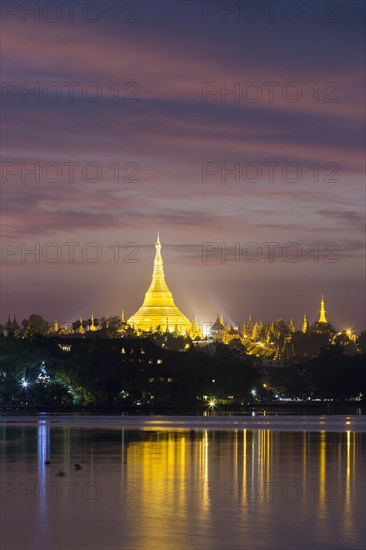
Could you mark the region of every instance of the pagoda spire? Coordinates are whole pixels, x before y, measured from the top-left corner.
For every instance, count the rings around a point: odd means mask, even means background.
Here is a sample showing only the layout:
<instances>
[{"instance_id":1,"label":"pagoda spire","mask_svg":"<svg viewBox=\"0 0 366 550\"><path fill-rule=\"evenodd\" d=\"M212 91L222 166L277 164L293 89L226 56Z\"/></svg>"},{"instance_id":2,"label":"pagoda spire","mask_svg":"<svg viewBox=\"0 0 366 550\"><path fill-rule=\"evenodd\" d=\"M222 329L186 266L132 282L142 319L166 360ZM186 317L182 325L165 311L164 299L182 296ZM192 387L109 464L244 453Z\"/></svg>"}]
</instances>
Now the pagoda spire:
<instances>
[{"instance_id":1,"label":"pagoda spire","mask_svg":"<svg viewBox=\"0 0 366 550\"><path fill-rule=\"evenodd\" d=\"M164 275L163 262L161 254L161 245L159 236L159 232L157 235L157 240L155 246L156 251L155 256L154 262L153 277L152 281L151 286L155 283L160 287L166 287L165 279Z\"/></svg>"},{"instance_id":2,"label":"pagoda spire","mask_svg":"<svg viewBox=\"0 0 366 550\"><path fill-rule=\"evenodd\" d=\"M304 317L302 327L302 332L305 333L307 332L308 324L306 314L304 314Z\"/></svg>"},{"instance_id":3,"label":"pagoda spire","mask_svg":"<svg viewBox=\"0 0 366 550\"><path fill-rule=\"evenodd\" d=\"M91 322L89 326L89 330L92 331L96 331L97 329L94 323L94 316L92 312L91 318Z\"/></svg>"},{"instance_id":4,"label":"pagoda spire","mask_svg":"<svg viewBox=\"0 0 366 550\"><path fill-rule=\"evenodd\" d=\"M82 316L80 316L80 325L78 331L79 333L83 334L85 332L84 328L82 324L83 320L82 322Z\"/></svg>"},{"instance_id":5,"label":"pagoda spire","mask_svg":"<svg viewBox=\"0 0 366 550\"><path fill-rule=\"evenodd\" d=\"M325 309L324 298L322 294L321 304L320 309L319 323L327 323L327 320L325 314L326 313Z\"/></svg>"}]
</instances>

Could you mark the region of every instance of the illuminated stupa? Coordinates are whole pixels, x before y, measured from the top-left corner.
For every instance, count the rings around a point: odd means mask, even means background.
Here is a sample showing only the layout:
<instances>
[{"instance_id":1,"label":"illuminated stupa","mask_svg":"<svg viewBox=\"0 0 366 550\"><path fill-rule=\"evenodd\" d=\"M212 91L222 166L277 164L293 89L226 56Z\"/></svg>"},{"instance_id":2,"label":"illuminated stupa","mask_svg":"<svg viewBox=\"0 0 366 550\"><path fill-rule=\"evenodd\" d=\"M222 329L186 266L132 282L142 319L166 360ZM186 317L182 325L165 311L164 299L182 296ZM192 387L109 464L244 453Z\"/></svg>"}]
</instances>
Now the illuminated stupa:
<instances>
[{"instance_id":1,"label":"illuminated stupa","mask_svg":"<svg viewBox=\"0 0 366 550\"><path fill-rule=\"evenodd\" d=\"M166 284L164 275L163 262L161 254L161 246L158 233L156 247L156 251L152 281L148 290L147 290L143 304L137 312L128 319L128 324L134 327L134 329L148 332L151 330L156 331L159 327L161 331L177 332L183 335L189 332L191 325L189 321L177 307L174 302L172 295Z\"/></svg>"},{"instance_id":2,"label":"illuminated stupa","mask_svg":"<svg viewBox=\"0 0 366 550\"><path fill-rule=\"evenodd\" d=\"M319 314L319 323L327 323L327 320L325 314L326 313L325 309L324 298L322 294L321 305Z\"/></svg>"}]
</instances>

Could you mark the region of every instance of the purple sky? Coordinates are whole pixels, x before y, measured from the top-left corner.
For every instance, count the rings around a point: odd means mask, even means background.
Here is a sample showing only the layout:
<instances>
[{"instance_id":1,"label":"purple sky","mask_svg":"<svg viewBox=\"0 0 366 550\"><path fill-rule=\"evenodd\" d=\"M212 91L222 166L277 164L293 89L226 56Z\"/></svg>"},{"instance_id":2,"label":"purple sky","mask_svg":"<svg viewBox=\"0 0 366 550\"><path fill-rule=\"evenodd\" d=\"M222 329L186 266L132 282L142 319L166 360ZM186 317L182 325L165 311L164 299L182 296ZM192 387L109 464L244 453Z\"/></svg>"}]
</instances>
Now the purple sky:
<instances>
[{"instance_id":1,"label":"purple sky","mask_svg":"<svg viewBox=\"0 0 366 550\"><path fill-rule=\"evenodd\" d=\"M128 317L139 308L151 279L156 233L160 231L166 279L178 306L189 317L209 322L221 311L227 321L243 321L251 311L253 318L265 321L280 317L300 323L305 312L311 321L317 318L321 293L325 298L328 318L340 328L350 324L357 331L364 329L364 257L365 231L364 150L365 110L364 4L360 2L320 2L318 15L312 2L277 2L270 15L264 2L215 2L79 2L71 15L65 2L29 2L4 2L2 17L2 249L1 320L15 313L19 321L34 312L61 323L83 317L119 314L123 307ZM232 254L222 261L220 252L236 243L241 255L236 263ZM210 242L213 253L202 262L202 243ZM36 4L42 7L39 17L23 11ZM121 244L119 262L110 248L115 242ZM232 4L238 6L236 15L225 14ZM268 242L278 243L271 257ZM23 253L38 246L36 256ZM128 243L137 243L135 248L122 249ZM225 166L240 174L224 173ZM38 86L39 96L28 92ZM36 167L39 176L26 171ZM251 262L255 250L261 257ZM236 94L224 94L236 87Z\"/></svg>"}]
</instances>

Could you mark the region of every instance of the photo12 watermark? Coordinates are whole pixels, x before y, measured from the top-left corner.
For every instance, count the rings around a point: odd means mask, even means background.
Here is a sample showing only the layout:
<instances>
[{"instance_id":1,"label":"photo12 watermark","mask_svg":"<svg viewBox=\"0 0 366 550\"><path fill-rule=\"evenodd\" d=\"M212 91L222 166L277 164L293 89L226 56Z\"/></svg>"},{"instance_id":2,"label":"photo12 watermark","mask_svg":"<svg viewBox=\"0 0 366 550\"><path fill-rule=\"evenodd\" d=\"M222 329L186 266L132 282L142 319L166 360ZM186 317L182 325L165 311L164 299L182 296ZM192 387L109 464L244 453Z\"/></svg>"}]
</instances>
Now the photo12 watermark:
<instances>
[{"instance_id":1,"label":"photo12 watermark","mask_svg":"<svg viewBox=\"0 0 366 550\"><path fill-rule=\"evenodd\" d=\"M248 82L234 81L204 81L201 86L201 91L202 103L235 104L255 104L259 103L266 104L284 103L295 104L307 102L329 104L335 104L340 102L340 86L337 82L331 81L324 82L314 81L306 85L295 81L284 82L274 81L252 81Z\"/></svg>"},{"instance_id":2,"label":"photo12 watermark","mask_svg":"<svg viewBox=\"0 0 366 550\"><path fill-rule=\"evenodd\" d=\"M82 163L77 161L66 160L61 162L46 162L36 161L10 162L4 161L1 165L1 183L6 184L16 183L27 184L53 184L62 183L66 184L85 183L98 183L102 181L131 184L136 183L140 183L140 165L133 161L126 161L118 160L105 166L97 162L86 162Z\"/></svg>"},{"instance_id":3,"label":"photo12 watermark","mask_svg":"<svg viewBox=\"0 0 366 550\"><path fill-rule=\"evenodd\" d=\"M104 100L112 101L113 103L126 105L137 104L142 100L139 96L140 86L137 82L131 81L120 82L116 81L106 84L94 81L92 82L68 81L61 82L51 81L46 82L34 81L3 81L1 84L1 102L6 104L12 100L17 99L23 104L54 104L65 101L69 104L84 102L90 104L98 103Z\"/></svg>"},{"instance_id":4,"label":"photo12 watermark","mask_svg":"<svg viewBox=\"0 0 366 550\"><path fill-rule=\"evenodd\" d=\"M106 485L94 482L86 482L82 483L74 481L64 481L62 482L52 481L44 483L36 481L35 482L25 481L3 481L1 484L1 501L4 506L15 503L22 504L32 504L43 503L52 504L61 502L68 504L78 504L83 503L90 504L94 504L102 501L123 504L133 504L140 502L140 487L134 482L127 482L123 485L116 482ZM57 474L60 477L67 475L62 471Z\"/></svg>"},{"instance_id":5,"label":"photo12 watermark","mask_svg":"<svg viewBox=\"0 0 366 550\"><path fill-rule=\"evenodd\" d=\"M291 25L297 24L302 21L311 22L315 24L332 24L337 23L340 19L340 2L332 1L323 1L315 0L310 2L268 0L203 0L201 4L201 22L205 24L221 23L226 25L233 24L258 25L259 23L270 24L283 23Z\"/></svg>"},{"instance_id":6,"label":"photo12 watermark","mask_svg":"<svg viewBox=\"0 0 366 550\"><path fill-rule=\"evenodd\" d=\"M3 24L10 22L19 22L23 24L48 23L49 24L65 23L74 24L83 23L93 25L98 23L107 21L122 24L137 25L141 20L141 3L136 1L124 1L96 0L90 1L86 0L78 1L71 0L57 1L38 1L28 0L18 1L6 0L1 3L1 20Z\"/></svg>"},{"instance_id":7,"label":"photo12 watermark","mask_svg":"<svg viewBox=\"0 0 366 550\"><path fill-rule=\"evenodd\" d=\"M284 483L276 482L265 482L260 484L255 482L243 483L229 483L203 482L202 487L201 498L204 503L212 501L223 503L240 503L244 502L257 503L266 503L277 504L286 502L292 504L297 503L308 497L313 503L321 502L330 504L339 502L339 488L337 484L332 482L321 484L310 483L305 486L297 482L288 482Z\"/></svg>"},{"instance_id":8,"label":"photo12 watermark","mask_svg":"<svg viewBox=\"0 0 366 550\"><path fill-rule=\"evenodd\" d=\"M238 161L223 161L219 162L209 161L202 162L201 169L201 179L202 183L220 183L224 184L229 183L267 183L271 184L276 183L296 183L303 181L310 183L337 183L340 181L337 176L340 171L339 165L334 162L327 162L321 163L317 161L310 164L304 165L297 162L281 162L273 160L266 160L259 162L242 162Z\"/></svg>"},{"instance_id":9,"label":"photo12 watermark","mask_svg":"<svg viewBox=\"0 0 366 550\"><path fill-rule=\"evenodd\" d=\"M116 241L110 245L101 244L93 241L82 243L74 241L55 242L57 241L43 242L36 241L32 242L1 241L1 262L4 264L26 263L30 264L47 263L51 264L64 263L68 264L81 263L95 264L104 260L116 263L139 263L139 245L135 242L120 243Z\"/></svg>"},{"instance_id":10,"label":"photo12 watermark","mask_svg":"<svg viewBox=\"0 0 366 550\"><path fill-rule=\"evenodd\" d=\"M237 242L229 244L225 242L203 242L201 246L203 263L222 263L233 262L237 263L241 262L254 263L262 262L267 263L283 262L292 263L297 263L303 260L309 260L315 263L339 263L339 258L338 254L340 249L339 243L329 242L324 243L314 242L308 245L294 242L281 243L277 241L256 242L252 241L244 243Z\"/></svg>"}]
</instances>

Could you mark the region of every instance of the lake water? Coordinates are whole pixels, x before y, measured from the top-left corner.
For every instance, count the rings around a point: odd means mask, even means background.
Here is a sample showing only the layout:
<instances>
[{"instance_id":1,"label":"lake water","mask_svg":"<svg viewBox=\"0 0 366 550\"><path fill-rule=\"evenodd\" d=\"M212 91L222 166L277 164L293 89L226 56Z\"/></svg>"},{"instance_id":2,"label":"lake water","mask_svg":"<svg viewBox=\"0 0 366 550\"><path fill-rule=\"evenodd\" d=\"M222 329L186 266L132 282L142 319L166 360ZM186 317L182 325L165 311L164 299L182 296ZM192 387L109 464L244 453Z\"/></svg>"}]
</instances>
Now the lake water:
<instances>
[{"instance_id":1,"label":"lake water","mask_svg":"<svg viewBox=\"0 0 366 550\"><path fill-rule=\"evenodd\" d=\"M73 417L3 418L0 424L0 546L1 550L43 549L48 550L121 550L254 549L365 549L366 427L364 417L292 417L275 418L211 417Z\"/></svg>"}]
</instances>

